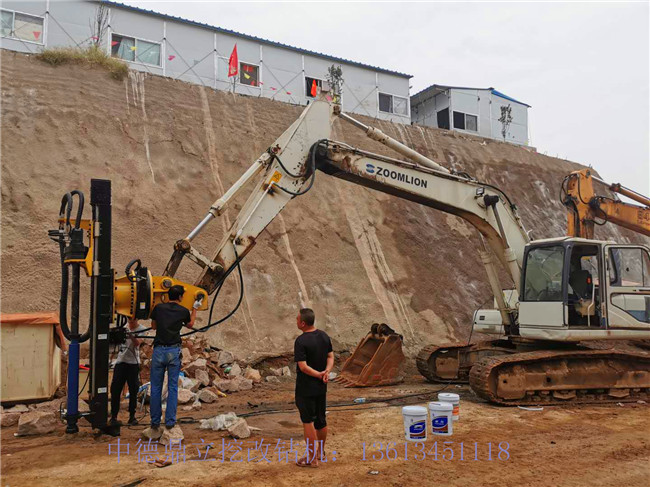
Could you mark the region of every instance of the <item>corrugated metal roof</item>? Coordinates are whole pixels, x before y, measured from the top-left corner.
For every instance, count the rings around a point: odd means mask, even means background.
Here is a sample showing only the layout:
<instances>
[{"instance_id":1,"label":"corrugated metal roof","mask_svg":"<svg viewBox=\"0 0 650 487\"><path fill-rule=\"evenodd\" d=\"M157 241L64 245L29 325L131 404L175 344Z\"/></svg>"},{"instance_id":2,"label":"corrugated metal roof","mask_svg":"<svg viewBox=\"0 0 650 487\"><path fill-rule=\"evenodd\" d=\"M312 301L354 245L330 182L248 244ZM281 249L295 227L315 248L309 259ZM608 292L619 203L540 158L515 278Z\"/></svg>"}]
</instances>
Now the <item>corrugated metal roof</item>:
<instances>
[{"instance_id":1,"label":"corrugated metal roof","mask_svg":"<svg viewBox=\"0 0 650 487\"><path fill-rule=\"evenodd\" d=\"M523 102L519 101L504 94L494 89L491 89L492 93L505 99L524 105L528 107L532 107L531 106Z\"/></svg>"},{"instance_id":2,"label":"corrugated metal roof","mask_svg":"<svg viewBox=\"0 0 650 487\"><path fill-rule=\"evenodd\" d=\"M98 0L99 3L103 3L109 6L121 8L158 17L204 28L218 32L232 35L249 40L295 51L301 53L343 63L368 69L375 71L412 79L412 75L407 74L338 57L285 44L254 36L219 27L187 19L150 10L123 4L118 2L106 0Z\"/></svg>"},{"instance_id":3,"label":"corrugated metal roof","mask_svg":"<svg viewBox=\"0 0 650 487\"><path fill-rule=\"evenodd\" d=\"M411 99L418 97L430 91L434 94L437 92L443 91L449 89L457 89L478 90L489 91L495 95L503 98L520 104L526 106L530 108L532 106L520 101L519 101L500 92L492 87L485 88L475 87L457 86L445 85L433 84L415 94L411 96Z\"/></svg>"}]
</instances>

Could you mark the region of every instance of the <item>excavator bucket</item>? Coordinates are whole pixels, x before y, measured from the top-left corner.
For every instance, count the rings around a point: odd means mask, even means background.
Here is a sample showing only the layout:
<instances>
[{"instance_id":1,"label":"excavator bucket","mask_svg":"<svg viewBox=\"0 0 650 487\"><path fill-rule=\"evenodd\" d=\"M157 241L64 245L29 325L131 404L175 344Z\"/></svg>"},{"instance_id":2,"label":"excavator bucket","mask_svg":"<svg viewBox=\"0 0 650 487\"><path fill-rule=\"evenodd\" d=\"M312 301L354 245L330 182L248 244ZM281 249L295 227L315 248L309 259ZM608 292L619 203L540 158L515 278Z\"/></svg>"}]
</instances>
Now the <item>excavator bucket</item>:
<instances>
[{"instance_id":1,"label":"excavator bucket","mask_svg":"<svg viewBox=\"0 0 650 487\"><path fill-rule=\"evenodd\" d=\"M344 364L339 375L333 380L347 387L365 387L395 384L401 382L404 377L403 367L405 359L402 349L402 336L398 334L387 325L374 323L371 327L371 331L361 340L351 355Z\"/></svg>"}]
</instances>

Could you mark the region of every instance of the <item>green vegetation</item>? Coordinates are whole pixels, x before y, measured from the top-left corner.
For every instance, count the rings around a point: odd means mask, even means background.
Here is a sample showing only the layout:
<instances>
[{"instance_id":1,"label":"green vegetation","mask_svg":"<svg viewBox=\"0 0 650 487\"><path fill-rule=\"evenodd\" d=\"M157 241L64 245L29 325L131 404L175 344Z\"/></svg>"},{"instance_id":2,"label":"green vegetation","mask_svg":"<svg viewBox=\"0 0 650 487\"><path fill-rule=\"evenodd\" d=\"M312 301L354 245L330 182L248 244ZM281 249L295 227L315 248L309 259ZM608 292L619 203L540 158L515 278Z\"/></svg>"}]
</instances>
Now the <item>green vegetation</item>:
<instances>
[{"instance_id":1,"label":"green vegetation","mask_svg":"<svg viewBox=\"0 0 650 487\"><path fill-rule=\"evenodd\" d=\"M109 72L111 77L117 80L122 80L128 73L128 65L122 60L110 56L105 52L96 46L92 46L86 49L70 48L57 48L45 50L36 55L37 58L49 64L56 66L66 64L78 64L90 66L97 66L101 67Z\"/></svg>"}]
</instances>

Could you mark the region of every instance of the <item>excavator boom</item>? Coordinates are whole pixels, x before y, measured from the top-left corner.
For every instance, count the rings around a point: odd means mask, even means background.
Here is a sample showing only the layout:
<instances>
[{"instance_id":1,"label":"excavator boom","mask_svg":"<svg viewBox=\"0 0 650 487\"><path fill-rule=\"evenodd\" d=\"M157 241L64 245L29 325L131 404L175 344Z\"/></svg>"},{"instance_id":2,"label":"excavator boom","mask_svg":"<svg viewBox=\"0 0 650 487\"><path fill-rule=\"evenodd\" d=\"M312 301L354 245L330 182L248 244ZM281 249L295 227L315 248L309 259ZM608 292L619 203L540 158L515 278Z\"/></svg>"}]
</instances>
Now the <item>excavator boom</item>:
<instances>
[{"instance_id":1,"label":"excavator boom","mask_svg":"<svg viewBox=\"0 0 650 487\"><path fill-rule=\"evenodd\" d=\"M564 195L563 202L568 209L568 223L567 234L571 236L594 239L594 226L610 222L646 236L650 236L650 199L618 184L608 184L593 175L590 168L573 172L566 177L563 186ZM594 189L594 180L608 187L610 191L623 195L637 202L642 206L631 204L609 197L597 195Z\"/></svg>"}]
</instances>

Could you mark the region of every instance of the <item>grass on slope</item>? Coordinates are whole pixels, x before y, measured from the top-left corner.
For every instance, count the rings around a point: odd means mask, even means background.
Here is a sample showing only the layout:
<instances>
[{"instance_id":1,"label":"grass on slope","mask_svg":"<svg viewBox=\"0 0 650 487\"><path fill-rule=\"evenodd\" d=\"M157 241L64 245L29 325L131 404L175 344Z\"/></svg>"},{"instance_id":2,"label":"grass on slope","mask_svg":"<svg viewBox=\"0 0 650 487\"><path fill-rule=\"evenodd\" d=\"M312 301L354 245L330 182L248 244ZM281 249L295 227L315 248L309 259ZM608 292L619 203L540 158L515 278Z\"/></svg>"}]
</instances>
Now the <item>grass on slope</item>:
<instances>
[{"instance_id":1,"label":"grass on slope","mask_svg":"<svg viewBox=\"0 0 650 487\"><path fill-rule=\"evenodd\" d=\"M90 66L97 66L107 70L112 78L118 80L122 80L127 74L129 69L127 63L120 59L112 57L95 45L86 49L70 48L61 48L47 49L35 56L42 61L55 66L66 64L78 64Z\"/></svg>"}]
</instances>

